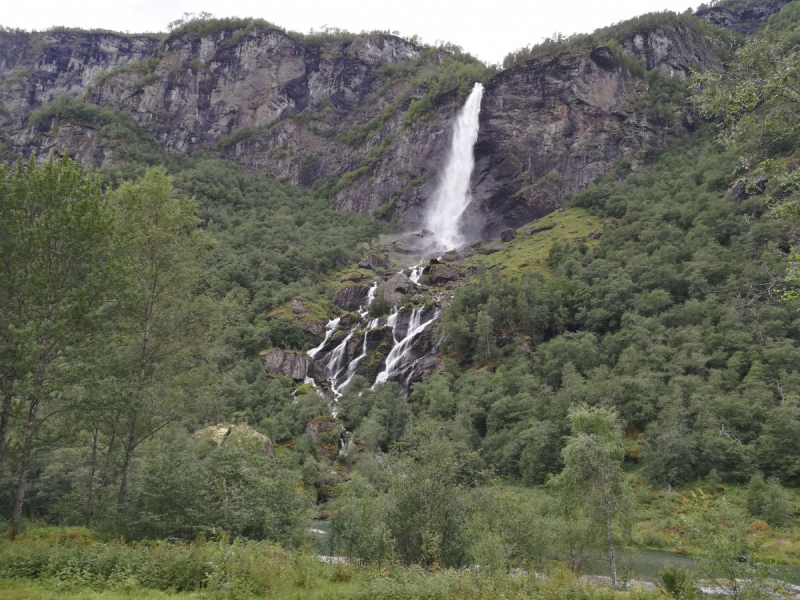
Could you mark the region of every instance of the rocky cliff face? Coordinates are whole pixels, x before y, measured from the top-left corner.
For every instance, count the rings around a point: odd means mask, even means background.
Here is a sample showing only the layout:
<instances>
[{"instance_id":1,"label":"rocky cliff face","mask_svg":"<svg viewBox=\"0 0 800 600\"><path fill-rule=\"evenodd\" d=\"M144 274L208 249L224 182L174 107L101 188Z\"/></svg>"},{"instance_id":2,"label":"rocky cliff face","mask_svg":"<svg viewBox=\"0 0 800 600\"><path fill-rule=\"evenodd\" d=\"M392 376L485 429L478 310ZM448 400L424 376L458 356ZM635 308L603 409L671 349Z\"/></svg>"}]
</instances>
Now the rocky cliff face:
<instances>
[{"instance_id":1,"label":"rocky cliff face","mask_svg":"<svg viewBox=\"0 0 800 600\"><path fill-rule=\"evenodd\" d=\"M722 3L712 7L700 10L695 14L700 18L711 24L745 34L755 33L767 20L771 16L779 11L792 0L766 0L768 1L741 6L733 2Z\"/></svg>"},{"instance_id":2,"label":"rocky cliff face","mask_svg":"<svg viewBox=\"0 0 800 600\"><path fill-rule=\"evenodd\" d=\"M478 201L472 204L470 218L479 237L495 237L507 227L517 227L548 214L560 206L566 196L574 193L608 170L614 161L633 154L646 146L657 147L684 127L679 113L667 122L659 122L634 109L635 101L646 98L647 84L620 64L608 48L598 48L588 54L564 54L548 60L531 60L503 72L488 82L484 96L473 183L474 195Z\"/></svg>"},{"instance_id":3,"label":"rocky cliff face","mask_svg":"<svg viewBox=\"0 0 800 600\"><path fill-rule=\"evenodd\" d=\"M156 51L159 39L141 36L123 36L107 34L53 32L35 33L0 31L0 126L5 134L12 133L24 128L32 111L60 95L83 96L102 72L124 68L148 58Z\"/></svg>"},{"instance_id":4,"label":"rocky cliff face","mask_svg":"<svg viewBox=\"0 0 800 600\"><path fill-rule=\"evenodd\" d=\"M9 152L71 152L85 162L104 167L122 159L94 123L57 116L30 128L27 123L33 110L63 94L128 114L165 151L184 154L206 151L297 185L327 184L335 207L394 220L400 229L419 229L437 184L437 175L449 145L451 119L463 101L457 89L440 95L421 118L408 119L409 109L430 90L409 77L408 72L442 62L444 52L425 52L406 41L390 35L361 36L353 41L305 42L268 26L256 25L201 34L189 30L163 39L87 33L0 33L0 134ZM485 83L473 186L473 203L466 218L474 236L488 237L549 213L620 158L631 157L634 165L648 147L658 146L694 122L685 110L655 116L648 111L648 79L633 74L623 55L643 60L648 70L659 69L665 77L685 77L692 66L713 61L712 52L699 30L676 20L620 41L623 54L616 56L606 47L528 61L495 75ZM787 3L783 0L770 0L737 12L719 6L697 13L709 22L743 31L752 29ZM388 66L405 63L403 74L389 72Z\"/></svg>"},{"instance_id":5,"label":"rocky cliff face","mask_svg":"<svg viewBox=\"0 0 800 600\"><path fill-rule=\"evenodd\" d=\"M338 113L350 113L371 91L375 78L372 71L383 63L409 59L418 56L416 49L404 40L388 36L364 38L353 43L330 47L301 44L279 30L256 26L239 35L235 31L223 30L201 36L189 31L168 39L153 56L158 61L151 70L131 70L115 73L93 88L87 99L93 103L120 108L132 114L167 150L188 153L214 146L223 137L247 127L265 127L291 114L328 104Z\"/></svg>"},{"instance_id":6,"label":"rocky cliff face","mask_svg":"<svg viewBox=\"0 0 800 600\"><path fill-rule=\"evenodd\" d=\"M165 151L184 154L210 149L250 170L265 171L292 184L310 186L318 180L356 172L332 199L337 208L371 214L379 205L393 204L385 217L418 212L432 189L432 177L447 146L449 119L459 106L455 92L444 96L431 114L415 126L405 127L402 121L411 103L427 93L426 86L409 87L407 78L392 79L381 74L384 65L418 59L421 53L413 44L391 35L372 35L341 43L302 43L278 30L258 25L240 30L221 30L200 36L190 30L165 40L104 34L0 32L0 129L13 153L70 153L100 168L121 160L93 124L57 118L27 128L32 111L62 95L85 99L90 104L118 109L131 116ZM428 58L435 63L444 56L439 52Z\"/></svg>"}]
</instances>

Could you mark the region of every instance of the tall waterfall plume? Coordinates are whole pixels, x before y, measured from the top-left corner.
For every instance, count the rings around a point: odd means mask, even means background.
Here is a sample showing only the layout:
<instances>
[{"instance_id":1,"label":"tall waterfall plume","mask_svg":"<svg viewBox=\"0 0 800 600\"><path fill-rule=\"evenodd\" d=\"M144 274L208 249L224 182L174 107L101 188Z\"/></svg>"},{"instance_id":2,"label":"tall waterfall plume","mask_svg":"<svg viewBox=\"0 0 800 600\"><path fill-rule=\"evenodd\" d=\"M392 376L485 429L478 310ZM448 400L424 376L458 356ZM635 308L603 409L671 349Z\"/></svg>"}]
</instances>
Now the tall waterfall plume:
<instances>
[{"instance_id":1,"label":"tall waterfall plume","mask_svg":"<svg viewBox=\"0 0 800 600\"><path fill-rule=\"evenodd\" d=\"M480 105L484 89L480 83L475 83L467 101L455 118L449 155L427 219L427 227L448 250L459 246L466 242L461 232L459 222L462 214L471 201L470 180L474 165L473 149L478 137Z\"/></svg>"}]
</instances>

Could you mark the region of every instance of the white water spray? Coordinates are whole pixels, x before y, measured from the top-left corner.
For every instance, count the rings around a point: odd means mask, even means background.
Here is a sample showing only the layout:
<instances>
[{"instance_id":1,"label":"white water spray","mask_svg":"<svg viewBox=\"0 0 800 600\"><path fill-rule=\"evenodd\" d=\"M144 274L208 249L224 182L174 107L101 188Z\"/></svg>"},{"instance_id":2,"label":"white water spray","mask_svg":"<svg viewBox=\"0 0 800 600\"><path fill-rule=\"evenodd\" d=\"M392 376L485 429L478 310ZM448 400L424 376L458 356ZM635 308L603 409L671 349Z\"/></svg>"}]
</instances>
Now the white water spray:
<instances>
[{"instance_id":1,"label":"white water spray","mask_svg":"<svg viewBox=\"0 0 800 600\"><path fill-rule=\"evenodd\" d=\"M462 214L471 201L470 181L474 163L473 149L478 137L480 105L484 89L480 83L475 83L466 103L456 116L450 149L446 165L427 220L427 226L447 249L453 249L466 242L461 233L459 223Z\"/></svg>"},{"instance_id":2,"label":"white water spray","mask_svg":"<svg viewBox=\"0 0 800 600\"><path fill-rule=\"evenodd\" d=\"M372 302L375 298L379 282L376 280L368 290L368 295L365 306L358 311L360 316L364 319L368 316L369 312L369 308Z\"/></svg>"},{"instance_id":3,"label":"white water spray","mask_svg":"<svg viewBox=\"0 0 800 600\"><path fill-rule=\"evenodd\" d=\"M326 333L324 339L319 346L308 351L307 353L313 360L319 352L323 349L331 337L336 331L341 318L337 318L330 321L329 322L326 327Z\"/></svg>"},{"instance_id":4,"label":"white water spray","mask_svg":"<svg viewBox=\"0 0 800 600\"><path fill-rule=\"evenodd\" d=\"M414 340L430 325L435 321L439 314L438 310L433 313L429 319L423 322L422 318L424 307L418 307L413 310L410 319L407 332L404 338L398 341L396 338L394 328L396 321L396 317L393 322L389 323L393 328L393 332L394 344L388 356L386 357L384 370L377 375L373 389L376 384L384 383L398 371L407 366L415 360L411 350Z\"/></svg>"}]
</instances>

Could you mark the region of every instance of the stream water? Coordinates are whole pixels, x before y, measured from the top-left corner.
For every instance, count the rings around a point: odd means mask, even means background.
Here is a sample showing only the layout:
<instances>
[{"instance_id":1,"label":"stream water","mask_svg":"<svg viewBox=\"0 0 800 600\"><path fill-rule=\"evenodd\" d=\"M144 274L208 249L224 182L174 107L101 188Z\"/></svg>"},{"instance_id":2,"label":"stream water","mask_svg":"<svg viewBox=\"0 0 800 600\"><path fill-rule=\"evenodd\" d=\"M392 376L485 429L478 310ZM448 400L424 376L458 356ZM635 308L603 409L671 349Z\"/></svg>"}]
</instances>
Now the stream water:
<instances>
[{"instance_id":1,"label":"stream water","mask_svg":"<svg viewBox=\"0 0 800 600\"><path fill-rule=\"evenodd\" d=\"M693 571L697 571L697 564L693 558L683 555L663 551L641 550L634 554L631 566L633 579L654 582L658 581L658 570L667 563ZM779 579L800 585L800 565L778 565L773 572ZM608 575L609 567L606 561L589 559L585 561L582 566L584 573L594 575Z\"/></svg>"}]
</instances>

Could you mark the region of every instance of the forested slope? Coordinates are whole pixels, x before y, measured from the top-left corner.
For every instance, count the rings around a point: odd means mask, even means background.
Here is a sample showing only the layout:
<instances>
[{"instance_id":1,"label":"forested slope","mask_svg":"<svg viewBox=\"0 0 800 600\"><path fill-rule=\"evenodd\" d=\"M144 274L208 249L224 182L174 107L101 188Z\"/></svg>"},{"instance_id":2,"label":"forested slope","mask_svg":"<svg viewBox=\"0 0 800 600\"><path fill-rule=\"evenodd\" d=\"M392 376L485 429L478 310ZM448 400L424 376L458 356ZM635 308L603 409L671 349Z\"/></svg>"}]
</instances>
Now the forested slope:
<instances>
[{"instance_id":1,"label":"forested slope","mask_svg":"<svg viewBox=\"0 0 800 600\"><path fill-rule=\"evenodd\" d=\"M207 149L181 155L166 148L152 127L117 107L66 97L41 106L27 122L42 145L68 127L98 156L96 173L67 158L21 161L0 171L2 394L0 504L9 529L0 546L0 578L55 578L71 586L150 588L224 594L327 593L327 584L354 597L416 597L426 588L443 598L501 595L601 597L608 594L551 567L560 562L577 571L602 558L615 588L625 579L626 555L637 548L687 552L701 558L701 578L740 581L760 594L771 585L764 557L798 563L797 488L800 481L800 318L797 303L797 79L798 3L787 3L754 38L730 38L727 50L708 37L680 47L702 53L689 80L668 75L666 57L606 43L608 34L555 41L517 53L491 83L473 183L485 185L494 169L508 169L494 230L519 219L520 227L427 260L412 272L408 238L396 238L387 224L337 207L336 195L357 179L323 178L306 188L246 168ZM585 131L616 118L631 149L585 171L573 170L575 154L547 154L531 167L490 144L514 146L505 128L528 104L500 106L504 85L523 90L541 72L551 73L549 111L564 90L587 109L577 146L596 151ZM403 326L407 334L416 315L438 315L419 336L419 369L377 384ZM308 350L329 352L350 335L356 358L347 389L336 400ZM693 34L707 33L691 15L644 18L650 41L687 26ZM458 90L407 105L422 125L437 122L425 112L458 100ZM353 561L327 568L296 548ZM261 139L267 129L247 130L227 148ZM552 199L552 214L535 213L537 193ZM579 81L563 78L565 64L587 76ZM556 143L530 124L531 139ZM118 82L149 73L121 70ZM55 534L48 526L92 528ZM744 7L725 4L744 23ZM175 37L205 35L188 26ZM382 78L400 65L376 67ZM449 571L480 564L475 574ZM568 186L555 171L576 175ZM523 573L550 573L543 581Z\"/></svg>"}]
</instances>

